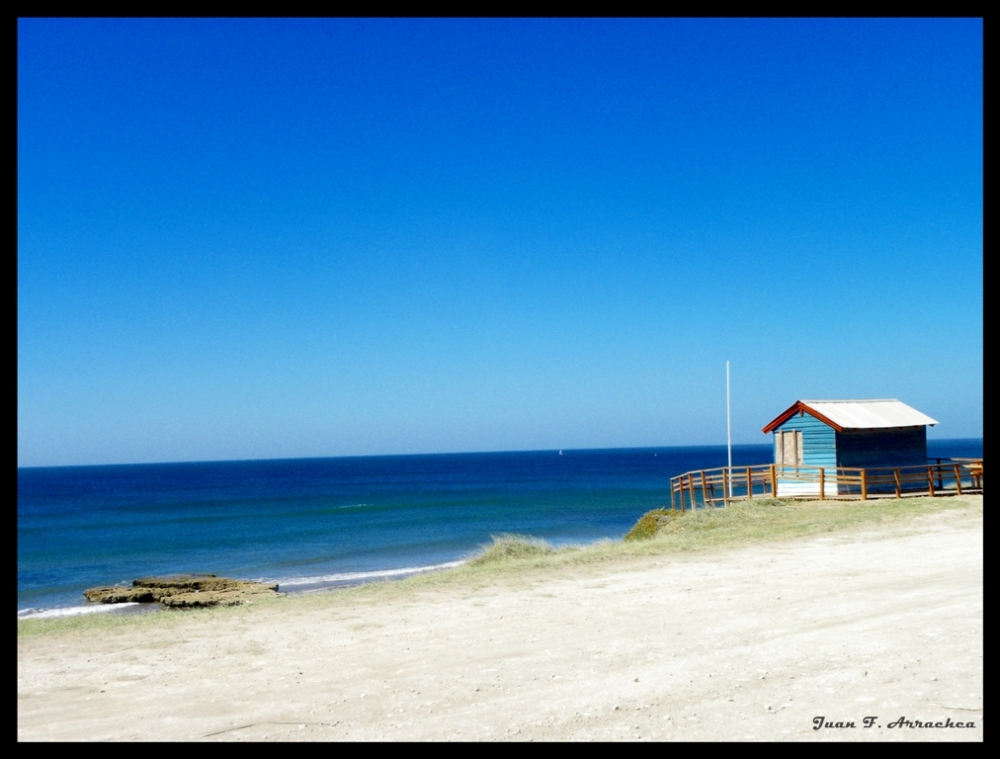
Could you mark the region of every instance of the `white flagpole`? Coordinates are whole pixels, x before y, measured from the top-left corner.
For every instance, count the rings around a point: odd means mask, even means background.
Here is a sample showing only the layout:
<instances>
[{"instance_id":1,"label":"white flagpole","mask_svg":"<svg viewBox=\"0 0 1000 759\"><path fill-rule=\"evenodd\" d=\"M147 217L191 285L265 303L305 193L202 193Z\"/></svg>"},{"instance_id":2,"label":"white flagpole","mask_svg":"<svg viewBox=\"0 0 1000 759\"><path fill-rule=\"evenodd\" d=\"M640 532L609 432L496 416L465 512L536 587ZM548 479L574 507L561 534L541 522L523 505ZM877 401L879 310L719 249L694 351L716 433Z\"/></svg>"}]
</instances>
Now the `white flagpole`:
<instances>
[{"instance_id":1,"label":"white flagpole","mask_svg":"<svg viewBox=\"0 0 1000 759\"><path fill-rule=\"evenodd\" d=\"M731 472L732 464L731 437L730 401L730 362L726 361L726 366L727 392L727 439L728 459L727 486L729 479L729 472Z\"/></svg>"}]
</instances>

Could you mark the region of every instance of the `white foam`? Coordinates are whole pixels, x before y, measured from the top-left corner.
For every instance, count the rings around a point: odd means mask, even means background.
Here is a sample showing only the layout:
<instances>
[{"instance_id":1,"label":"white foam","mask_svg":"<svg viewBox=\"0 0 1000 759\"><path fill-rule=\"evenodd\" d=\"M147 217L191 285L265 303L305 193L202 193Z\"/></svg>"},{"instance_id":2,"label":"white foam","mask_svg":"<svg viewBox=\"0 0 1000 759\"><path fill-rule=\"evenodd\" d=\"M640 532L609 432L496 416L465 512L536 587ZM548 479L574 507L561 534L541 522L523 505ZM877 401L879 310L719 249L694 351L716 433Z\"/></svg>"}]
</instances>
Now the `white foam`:
<instances>
[{"instance_id":1,"label":"white foam","mask_svg":"<svg viewBox=\"0 0 1000 759\"><path fill-rule=\"evenodd\" d=\"M463 561L453 561L435 565L412 567L364 572L353 572L316 576L287 578L277 581L280 589L297 586L356 581L420 573L437 570L456 567L464 563Z\"/></svg>"},{"instance_id":2,"label":"white foam","mask_svg":"<svg viewBox=\"0 0 1000 759\"><path fill-rule=\"evenodd\" d=\"M105 604L59 608L43 609L29 608L17 611L18 619L28 618L33 619L72 616L95 613L110 612L133 606L138 606L138 602L123 602L125 603Z\"/></svg>"}]
</instances>

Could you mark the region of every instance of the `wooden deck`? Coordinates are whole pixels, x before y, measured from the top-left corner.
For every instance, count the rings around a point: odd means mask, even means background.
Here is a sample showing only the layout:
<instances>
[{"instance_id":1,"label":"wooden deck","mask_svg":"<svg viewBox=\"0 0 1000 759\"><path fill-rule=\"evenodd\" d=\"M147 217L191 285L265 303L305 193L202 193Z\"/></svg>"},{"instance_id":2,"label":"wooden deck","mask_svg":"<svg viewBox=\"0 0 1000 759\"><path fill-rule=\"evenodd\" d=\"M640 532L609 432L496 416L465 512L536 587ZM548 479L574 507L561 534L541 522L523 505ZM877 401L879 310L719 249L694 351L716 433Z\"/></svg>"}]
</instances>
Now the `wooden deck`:
<instances>
[{"instance_id":1,"label":"wooden deck","mask_svg":"<svg viewBox=\"0 0 1000 759\"><path fill-rule=\"evenodd\" d=\"M932 459L927 465L867 468L836 468L804 465L790 466L770 464L697 470L670 478L671 508L682 510L725 506L728 502L758 498L839 499L866 500L875 498L950 495L983 492L983 458L971 459Z\"/></svg>"}]
</instances>

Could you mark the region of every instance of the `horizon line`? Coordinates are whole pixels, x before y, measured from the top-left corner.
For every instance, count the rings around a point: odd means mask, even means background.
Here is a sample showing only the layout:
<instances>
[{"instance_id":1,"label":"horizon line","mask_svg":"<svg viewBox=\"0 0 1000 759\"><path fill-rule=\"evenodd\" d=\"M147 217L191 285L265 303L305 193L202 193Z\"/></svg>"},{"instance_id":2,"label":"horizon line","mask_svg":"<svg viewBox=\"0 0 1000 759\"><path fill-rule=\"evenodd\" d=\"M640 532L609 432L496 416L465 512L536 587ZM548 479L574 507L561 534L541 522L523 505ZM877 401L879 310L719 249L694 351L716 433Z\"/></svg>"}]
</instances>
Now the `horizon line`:
<instances>
[{"instance_id":1,"label":"horizon line","mask_svg":"<svg viewBox=\"0 0 1000 759\"><path fill-rule=\"evenodd\" d=\"M17 465L18 470L37 469L142 466L273 462L290 461L308 461L336 459L385 458L476 455L493 454L506 454L619 451L657 450L683 448L717 448L726 449L727 443L710 444L606 447L588 448L556 448L470 451L448 451L424 453L355 454L326 456L295 456L291 457L177 460L105 463L97 464L61 464ZM962 437L958 438L928 438L928 442L961 441L982 441L984 437ZM768 441L759 443L734 443L732 447L771 447L772 443Z\"/></svg>"}]
</instances>

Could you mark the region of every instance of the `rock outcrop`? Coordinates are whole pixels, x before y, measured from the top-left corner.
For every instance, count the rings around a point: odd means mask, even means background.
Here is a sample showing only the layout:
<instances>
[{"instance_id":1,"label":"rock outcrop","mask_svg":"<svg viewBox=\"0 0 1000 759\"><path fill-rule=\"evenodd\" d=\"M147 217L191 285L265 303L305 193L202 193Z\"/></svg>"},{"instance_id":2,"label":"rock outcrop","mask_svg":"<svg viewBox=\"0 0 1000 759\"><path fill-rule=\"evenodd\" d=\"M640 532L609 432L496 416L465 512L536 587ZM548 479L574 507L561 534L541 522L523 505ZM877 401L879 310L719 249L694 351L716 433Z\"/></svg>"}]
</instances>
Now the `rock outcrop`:
<instances>
[{"instance_id":1,"label":"rock outcrop","mask_svg":"<svg viewBox=\"0 0 1000 759\"><path fill-rule=\"evenodd\" d=\"M104 603L138 602L143 603L158 602L169 608L191 608L238 605L263 596L275 596L278 592L278 586L242 580L235 580L208 574L143 578L134 580L131 587L105 587L89 589L83 592L89 601Z\"/></svg>"}]
</instances>

